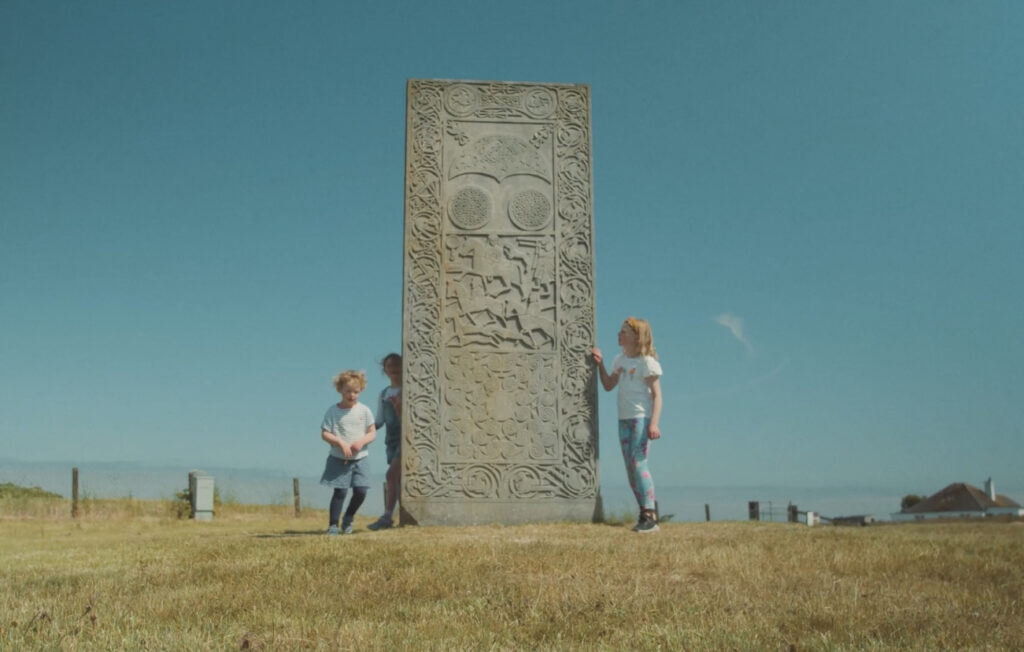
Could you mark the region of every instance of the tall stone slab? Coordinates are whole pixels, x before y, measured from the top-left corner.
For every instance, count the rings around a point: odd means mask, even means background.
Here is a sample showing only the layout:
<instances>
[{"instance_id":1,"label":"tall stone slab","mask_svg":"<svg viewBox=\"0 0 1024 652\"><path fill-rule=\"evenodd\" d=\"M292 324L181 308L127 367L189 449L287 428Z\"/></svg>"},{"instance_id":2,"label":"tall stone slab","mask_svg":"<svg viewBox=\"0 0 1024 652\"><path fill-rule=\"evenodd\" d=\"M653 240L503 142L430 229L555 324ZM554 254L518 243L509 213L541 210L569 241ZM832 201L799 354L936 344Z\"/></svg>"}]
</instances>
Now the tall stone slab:
<instances>
[{"instance_id":1,"label":"tall stone slab","mask_svg":"<svg viewBox=\"0 0 1024 652\"><path fill-rule=\"evenodd\" d=\"M597 382L588 353L595 339L592 193L589 87L580 85L410 80L407 89L407 115L403 337L403 437L402 522L425 524L514 523L559 520L588 521L599 515Z\"/></svg>"}]
</instances>

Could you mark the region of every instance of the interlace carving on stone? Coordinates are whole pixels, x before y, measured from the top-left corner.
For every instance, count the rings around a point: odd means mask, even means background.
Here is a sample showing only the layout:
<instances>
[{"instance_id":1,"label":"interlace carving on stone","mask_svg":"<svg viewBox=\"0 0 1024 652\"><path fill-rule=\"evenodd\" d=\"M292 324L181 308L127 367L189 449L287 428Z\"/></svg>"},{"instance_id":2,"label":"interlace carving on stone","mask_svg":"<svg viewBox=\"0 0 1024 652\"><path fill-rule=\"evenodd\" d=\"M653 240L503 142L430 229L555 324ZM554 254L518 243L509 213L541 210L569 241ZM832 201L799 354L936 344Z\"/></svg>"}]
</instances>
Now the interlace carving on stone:
<instances>
[{"instance_id":1,"label":"interlace carving on stone","mask_svg":"<svg viewBox=\"0 0 1024 652\"><path fill-rule=\"evenodd\" d=\"M588 100L586 88L414 81L409 88L409 143L406 205L405 372L404 389L408 422L403 463L405 491L412 497L497 499L590 498L596 496L596 387L586 355L594 340ZM445 234L442 180L463 172L488 174L500 182L511 174L528 173L554 183L554 205L547 204L548 221L541 222L544 193L514 195L509 203L510 221L522 230L538 229L536 234ZM548 121L534 130L529 142L509 136L482 138L472 156L442 172L445 132L465 151L473 148L469 135L452 125L452 118ZM554 138L554 170L524 154L526 147L535 154L548 138ZM461 375L467 369L479 369L480 383ZM488 256L494 265L487 272L475 260ZM473 229L457 221L454 210L448 215L456 228ZM536 392L526 406L527 388Z\"/></svg>"},{"instance_id":2,"label":"interlace carving on stone","mask_svg":"<svg viewBox=\"0 0 1024 652\"><path fill-rule=\"evenodd\" d=\"M557 429L556 398L558 390L554 359L543 356L512 356L494 353L467 352L453 356L445 370L442 411L452 413L451 418L441 417L447 425L447 437L444 443L445 461L472 462L490 462L498 458L508 462L559 462L561 450Z\"/></svg>"}]
</instances>

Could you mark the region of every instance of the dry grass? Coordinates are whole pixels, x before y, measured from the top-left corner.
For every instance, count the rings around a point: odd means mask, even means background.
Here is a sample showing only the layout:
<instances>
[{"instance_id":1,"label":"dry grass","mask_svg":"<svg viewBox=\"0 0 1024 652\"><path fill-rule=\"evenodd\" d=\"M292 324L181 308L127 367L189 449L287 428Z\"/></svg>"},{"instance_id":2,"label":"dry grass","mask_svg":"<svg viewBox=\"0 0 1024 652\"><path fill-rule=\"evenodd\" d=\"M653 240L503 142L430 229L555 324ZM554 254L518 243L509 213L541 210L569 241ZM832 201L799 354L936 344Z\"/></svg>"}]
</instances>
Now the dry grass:
<instances>
[{"instance_id":1,"label":"dry grass","mask_svg":"<svg viewBox=\"0 0 1024 652\"><path fill-rule=\"evenodd\" d=\"M170 519L171 504L152 501L156 507L90 512L82 518L0 515L0 649L393 649L631 648L652 649L1021 649L1024 645L1024 526L1020 523L938 523L860 528L809 528L797 525L737 522L663 525L661 532L645 536L607 525L558 524L508 527L408 528L372 533L364 530L369 519L358 519L356 536L324 537L324 512L307 509L299 520L285 507L224 507L211 524Z\"/></svg>"}]
</instances>

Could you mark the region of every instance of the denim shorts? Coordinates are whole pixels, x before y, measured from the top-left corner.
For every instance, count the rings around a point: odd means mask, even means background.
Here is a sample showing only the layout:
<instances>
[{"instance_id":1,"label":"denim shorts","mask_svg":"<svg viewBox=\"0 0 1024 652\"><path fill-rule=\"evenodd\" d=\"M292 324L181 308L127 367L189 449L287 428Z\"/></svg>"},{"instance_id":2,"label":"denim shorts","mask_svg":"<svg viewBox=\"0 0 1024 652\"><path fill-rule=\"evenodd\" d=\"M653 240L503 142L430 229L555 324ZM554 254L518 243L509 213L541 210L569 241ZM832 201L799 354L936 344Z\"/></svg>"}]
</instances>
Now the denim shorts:
<instances>
[{"instance_id":1,"label":"denim shorts","mask_svg":"<svg viewBox=\"0 0 1024 652\"><path fill-rule=\"evenodd\" d=\"M401 448L401 439L399 435L393 438L389 436L385 439L386 457L387 463L390 467L391 462L400 456Z\"/></svg>"},{"instance_id":2,"label":"denim shorts","mask_svg":"<svg viewBox=\"0 0 1024 652\"><path fill-rule=\"evenodd\" d=\"M368 458L366 457L355 460L346 460L330 455L327 458L324 471L320 480L321 485L344 489L355 487L370 488Z\"/></svg>"}]
</instances>

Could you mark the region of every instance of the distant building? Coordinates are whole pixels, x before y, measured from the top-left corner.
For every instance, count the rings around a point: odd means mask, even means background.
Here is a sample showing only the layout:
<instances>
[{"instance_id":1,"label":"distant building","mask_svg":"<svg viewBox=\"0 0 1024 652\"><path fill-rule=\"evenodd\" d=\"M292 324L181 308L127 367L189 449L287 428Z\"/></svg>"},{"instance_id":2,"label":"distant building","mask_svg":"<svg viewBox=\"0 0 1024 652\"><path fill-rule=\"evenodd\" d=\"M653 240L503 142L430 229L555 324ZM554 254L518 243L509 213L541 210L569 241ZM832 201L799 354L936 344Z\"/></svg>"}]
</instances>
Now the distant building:
<instances>
[{"instance_id":1,"label":"distant building","mask_svg":"<svg viewBox=\"0 0 1024 652\"><path fill-rule=\"evenodd\" d=\"M1006 496L996 494L993 481L989 478L985 483L985 492L967 483L953 483L911 507L891 514L892 521L903 521L946 518L979 518L989 516L1024 516L1024 507Z\"/></svg>"}]
</instances>

